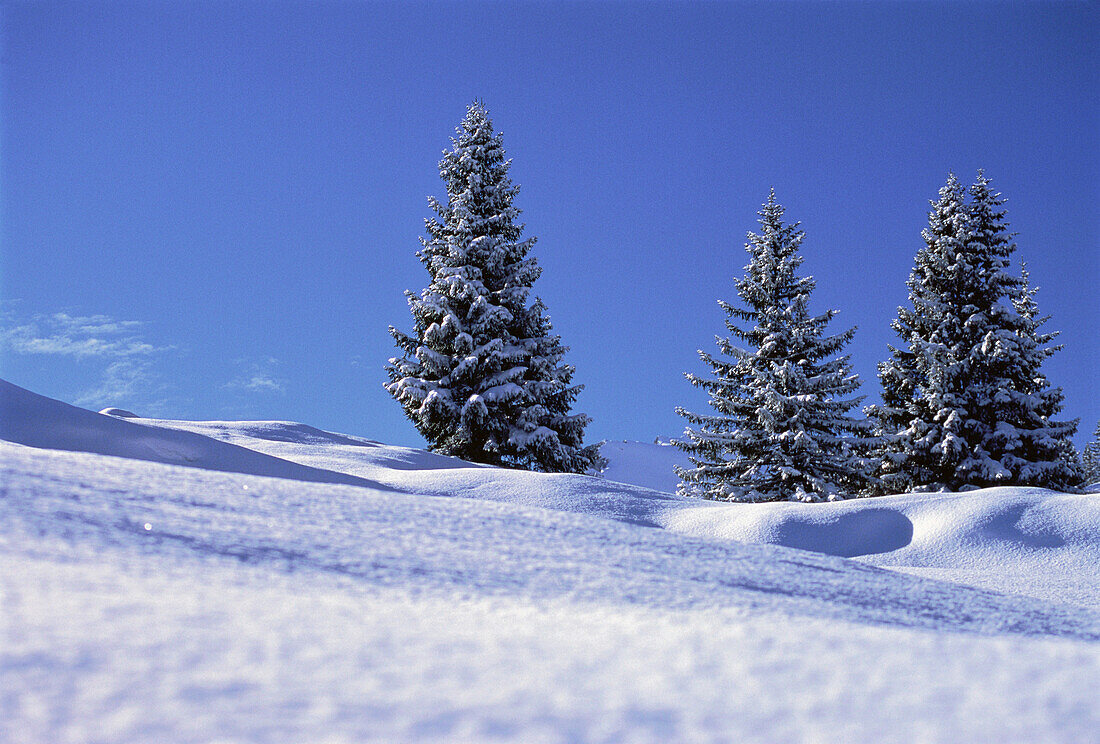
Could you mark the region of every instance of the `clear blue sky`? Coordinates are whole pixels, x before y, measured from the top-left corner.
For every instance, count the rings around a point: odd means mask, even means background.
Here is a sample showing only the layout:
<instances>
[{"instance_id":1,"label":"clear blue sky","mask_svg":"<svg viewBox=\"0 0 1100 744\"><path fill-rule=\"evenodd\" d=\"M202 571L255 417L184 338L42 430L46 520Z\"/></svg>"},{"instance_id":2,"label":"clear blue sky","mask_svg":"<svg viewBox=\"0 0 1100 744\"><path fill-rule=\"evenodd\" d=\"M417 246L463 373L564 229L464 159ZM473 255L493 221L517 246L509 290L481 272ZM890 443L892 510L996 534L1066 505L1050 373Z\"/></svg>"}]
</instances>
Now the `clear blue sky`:
<instances>
[{"instance_id":1,"label":"clear blue sky","mask_svg":"<svg viewBox=\"0 0 1100 744\"><path fill-rule=\"evenodd\" d=\"M97 409L110 404L177 418L282 418L405 445L422 441L383 389L382 364L394 351L386 326L412 327L402 290L423 288L427 276L415 257L429 193L444 196L436 162L472 98L486 101L523 188L517 199L545 273L536 285L585 387L577 408L593 416L588 439L652 439L682 432L675 405L705 409L705 398L681 378L722 329L717 298L734 299L732 279L745 265L744 237L770 187L806 231L804 270L819 280L812 304L842 310L835 327L860 326L850 350L870 400L877 396L876 362L883 358L931 199L952 169L968 184L982 166L1005 197L1019 249L1065 347L1044 369L1067 393L1066 417L1082 417L1082 442L1100 417L1097 289L1100 285L1099 8L1086 3L234 3L4 2L0 11L0 306L3 339L0 376L44 394Z\"/></svg>"}]
</instances>

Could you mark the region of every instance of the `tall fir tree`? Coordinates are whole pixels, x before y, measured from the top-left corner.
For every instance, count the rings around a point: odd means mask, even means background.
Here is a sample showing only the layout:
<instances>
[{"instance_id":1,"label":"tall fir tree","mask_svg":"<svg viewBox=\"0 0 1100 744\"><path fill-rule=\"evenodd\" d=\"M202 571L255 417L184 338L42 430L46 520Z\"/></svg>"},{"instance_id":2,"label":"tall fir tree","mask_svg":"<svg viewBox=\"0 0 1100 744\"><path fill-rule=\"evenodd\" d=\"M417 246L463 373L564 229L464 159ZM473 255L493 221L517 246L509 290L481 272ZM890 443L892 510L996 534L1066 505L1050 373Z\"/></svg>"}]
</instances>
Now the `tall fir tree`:
<instances>
[{"instance_id":1,"label":"tall fir tree","mask_svg":"<svg viewBox=\"0 0 1100 744\"><path fill-rule=\"evenodd\" d=\"M743 346L726 337L716 339L721 358L702 351L698 353L714 374L709 378L686 374L690 383L707 391L714 414L698 414L676 409L689 423L682 440L673 442L689 455L693 468L677 468L681 494L719 500L746 501L796 500L817 501L838 499L866 488L869 481L860 450L868 444L865 422L847 416L863 398L850 396L861 384L845 356L836 356L855 334L855 328L827 337L823 332L837 310L811 316L807 304L816 281L795 274L803 259L799 252L804 236L799 223L785 224L773 190L759 213L760 234L749 232L746 248L751 257L743 278L734 280L743 308L719 301L726 314L725 327Z\"/></svg>"},{"instance_id":2,"label":"tall fir tree","mask_svg":"<svg viewBox=\"0 0 1100 744\"><path fill-rule=\"evenodd\" d=\"M925 244L917 254L908 283L911 307L901 307L893 326L902 342L878 368L884 404L867 409L881 439L880 476L888 491L940 489L1002 485L1068 486L1074 477L1065 455L1077 423L1051 420L1061 410L1062 390L1051 387L1039 369L1043 360L1059 348L1046 346L1055 334L1041 333L1033 294L1025 279L1008 273L1009 260L1016 247L1007 229L1002 200L980 172L967 204L963 187L952 173L929 212L929 226L921 233Z\"/></svg>"},{"instance_id":3,"label":"tall fir tree","mask_svg":"<svg viewBox=\"0 0 1100 744\"><path fill-rule=\"evenodd\" d=\"M898 317L890 324L901 340L899 347L890 346L890 358L878 365L883 404L868 407L867 412L881 441L879 474L883 489L890 492L907 490L916 484L933 482L936 476L929 451L937 434L931 429L934 413L921 391L927 386L930 364L920 340L931 339L939 332L941 297L947 290L947 278L941 266L944 256L963 255L968 236L969 217L966 206L964 189L955 176L951 173L929 214L929 226L921 232L926 245L916 255L913 269L907 282L911 307L898 307Z\"/></svg>"},{"instance_id":4,"label":"tall fir tree","mask_svg":"<svg viewBox=\"0 0 1100 744\"><path fill-rule=\"evenodd\" d=\"M467 111L438 167L447 192L446 203L428 198L437 217L424 220L427 234L417 255L430 274L430 284L418 295L406 292L416 327L411 335L389 328L402 355L389 360L387 388L435 451L477 462L549 472L585 472L603 465L596 445L585 446L581 438L590 417L569 411L582 386L571 384L575 369L562 361L567 349L552 331L546 308L539 298L529 302L530 289L542 271L530 252L536 238L522 239L523 225L515 222L521 211L512 204L520 188L512 183L500 133L495 132L484 104L475 101Z\"/></svg>"}]
</instances>

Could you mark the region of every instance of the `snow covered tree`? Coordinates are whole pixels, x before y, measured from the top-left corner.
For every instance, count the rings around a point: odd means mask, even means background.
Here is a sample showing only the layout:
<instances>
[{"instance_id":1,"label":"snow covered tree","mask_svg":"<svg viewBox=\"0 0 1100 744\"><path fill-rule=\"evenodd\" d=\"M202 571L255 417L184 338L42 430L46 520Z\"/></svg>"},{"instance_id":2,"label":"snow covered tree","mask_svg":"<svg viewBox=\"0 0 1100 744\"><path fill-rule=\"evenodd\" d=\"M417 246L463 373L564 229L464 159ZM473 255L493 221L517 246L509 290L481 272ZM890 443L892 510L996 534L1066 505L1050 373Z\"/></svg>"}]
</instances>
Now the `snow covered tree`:
<instances>
[{"instance_id":1,"label":"snow covered tree","mask_svg":"<svg viewBox=\"0 0 1100 744\"><path fill-rule=\"evenodd\" d=\"M1081 485L1084 486L1100 483L1100 422L1095 429L1093 440L1086 445L1081 455Z\"/></svg>"},{"instance_id":2,"label":"snow covered tree","mask_svg":"<svg viewBox=\"0 0 1100 744\"><path fill-rule=\"evenodd\" d=\"M934 466L941 458L932 451L946 435L935 427L938 410L932 408L931 396L925 394L935 376L942 378L946 359L937 359L935 342L941 340L948 313L944 298L953 293L951 282L966 274L968 267L951 264L955 258L964 259L969 238L969 218L964 189L952 173L929 214L929 226L921 233L926 245L917 254L907 285L912 308L900 307L892 326L903 342L898 347L890 346L891 357L878 365L883 405L868 407L867 412L882 442L879 473L884 490L895 492L936 481L939 473ZM951 419L952 425L958 422L957 415Z\"/></svg>"},{"instance_id":3,"label":"snow covered tree","mask_svg":"<svg viewBox=\"0 0 1100 744\"><path fill-rule=\"evenodd\" d=\"M999 485L1067 486L1074 477L1065 455L1077 423L1051 420L1061 410L1062 390L1051 387L1039 369L1043 360L1060 348L1046 346L1056 335L1038 331L1047 318L1039 318L1028 280L1008 274L1009 259L1016 247L1004 221L1003 200L990 189L988 180L980 172L967 204L963 187L952 173L929 214L929 226L921 233L926 245L918 252L908 283L911 307L901 307L893 327L903 342L879 368L884 404L867 409L882 442L880 475L887 490L957 488Z\"/></svg>"},{"instance_id":4,"label":"snow covered tree","mask_svg":"<svg viewBox=\"0 0 1100 744\"><path fill-rule=\"evenodd\" d=\"M416 328L411 335L389 328L402 355L389 360L387 388L435 451L482 463L550 472L584 472L603 465L596 445L584 446L582 436L590 417L569 412L581 386L571 384L575 368L562 362L567 349L552 331L546 308L539 298L529 303L530 289L542 271L530 252L536 238L522 239L523 225L515 222L521 211L512 204L519 189L510 179L501 134L495 132L484 105L476 101L469 108L440 164L440 175L446 186L447 203L428 198L437 217L424 220L427 234L417 255L430 274L430 285L418 295L406 292Z\"/></svg>"},{"instance_id":5,"label":"snow covered tree","mask_svg":"<svg viewBox=\"0 0 1100 744\"><path fill-rule=\"evenodd\" d=\"M760 234L750 232L745 246L751 257L743 278L734 281L744 307L718 301L726 314L725 325L732 337L716 338L721 357L699 351L700 358L713 370L713 377L685 376L692 384L707 391L714 413L699 414L677 409L693 426L687 427L683 439L673 443L688 454L694 468L677 468L681 494L721 500L746 501L790 500L815 501L838 499L867 487L869 480L859 451L867 445L866 422L848 417L848 412L859 405L861 397L849 397L861 384L845 356L836 356L855 334L855 328L827 337L823 332L837 310L811 316L807 307L815 279L795 275L803 259L799 252L804 236L799 223L783 224L784 208L776 201L774 189L759 214Z\"/></svg>"},{"instance_id":6,"label":"snow covered tree","mask_svg":"<svg viewBox=\"0 0 1100 744\"><path fill-rule=\"evenodd\" d=\"M1019 484L1034 485L1058 489L1073 485L1080 477L1078 458L1071 438L1077 430L1078 420L1066 421L1052 420L1062 411L1064 396L1061 387L1052 387L1041 369L1043 361L1061 349L1062 345L1049 345L1060 332L1041 332L1039 328L1050 319L1049 315L1039 316L1035 299L1038 289L1030 287L1030 276L1025 263L1021 271L1020 293L1013 300L1013 305L1022 322L1015 339L1017 348L1006 371L1016 384L1013 388L994 392L997 424L992 443L992 453L1005 461ZM978 185L988 191L987 183L980 177Z\"/></svg>"}]
</instances>

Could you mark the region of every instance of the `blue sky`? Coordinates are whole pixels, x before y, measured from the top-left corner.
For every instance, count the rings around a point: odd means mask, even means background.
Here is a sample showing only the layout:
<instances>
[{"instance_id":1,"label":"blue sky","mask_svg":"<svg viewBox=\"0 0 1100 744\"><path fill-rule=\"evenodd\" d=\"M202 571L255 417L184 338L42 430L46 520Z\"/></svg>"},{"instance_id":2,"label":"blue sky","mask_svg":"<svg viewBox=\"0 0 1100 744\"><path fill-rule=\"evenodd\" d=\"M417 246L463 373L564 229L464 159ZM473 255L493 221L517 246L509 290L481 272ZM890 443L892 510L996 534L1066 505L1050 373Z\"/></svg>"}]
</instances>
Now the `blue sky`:
<instances>
[{"instance_id":1,"label":"blue sky","mask_svg":"<svg viewBox=\"0 0 1100 744\"><path fill-rule=\"evenodd\" d=\"M287 418L401 445L423 442L382 388L384 362L394 351L386 326L412 327L402 290L423 288L427 276L415 256L430 194L444 196L436 162L472 98L482 98L504 136L526 223L545 274L536 284L586 389L576 407L592 416L589 440L675 437L684 427L673 407L706 408L705 398L682 378L683 371L703 372L695 349L711 349L724 317L714 301L734 298L733 279L747 262L743 242L770 187L806 232L804 270L818 278L812 305L841 309L834 327L860 326L849 350L871 401L877 396L876 362L883 358L929 204L951 170L969 184L982 166L1004 196L1019 248L1065 349L1046 363L1048 378L1066 388L1066 417L1082 417L1082 443L1100 418L1096 289L1100 285L1099 10L1086 3L165 3L6 3L0 16L0 376L34 391L92 408L114 405L172 418Z\"/></svg>"}]
</instances>

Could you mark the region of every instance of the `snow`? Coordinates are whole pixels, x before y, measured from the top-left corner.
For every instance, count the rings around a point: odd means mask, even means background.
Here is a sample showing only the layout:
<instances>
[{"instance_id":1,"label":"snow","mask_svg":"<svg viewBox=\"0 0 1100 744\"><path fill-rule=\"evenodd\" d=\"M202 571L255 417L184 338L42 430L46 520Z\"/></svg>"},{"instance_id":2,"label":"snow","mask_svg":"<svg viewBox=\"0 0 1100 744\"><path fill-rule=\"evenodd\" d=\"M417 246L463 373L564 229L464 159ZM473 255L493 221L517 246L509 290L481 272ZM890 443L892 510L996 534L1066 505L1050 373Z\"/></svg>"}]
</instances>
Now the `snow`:
<instances>
[{"instance_id":1,"label":"snow","mask_svg":"<svg viewBox=\"0 0 1100 744\"><path fill-rule=\"evenodd\" d=\"M101 414L114 416L122 418L140 418L137 414L124 409L113 407L103 408L99 413Z\"/></svg>"},{"instance_id":2,"label":"snow","mask_svg":"<svg viewBox=\"0 0 1100 744\"><path fill-rule=\"evenodd\" d=\"M989 488L962 493L911 494L812 504L780 502L745 505L692 501L662 513L659 526L674 532L701 538L772 544L857 559L861 562L978 587L1100 608L1100 493L1062 494L1039 488ZM602 473L606 478L671 492L678 482L671 468L686 461L686 454L669 445L611 441L600 452L611 461Z\"/></svg>"},{"instance_id":3,"label":"snow","mask_svg":"<svg viewBox=\"0 0 1100 744\"><path fill-rule=\"evenodd\" d=\"M852 558L864 563L989 589L1100 608L1100 498L1095 494L1062 494L1035 488L1000 487L957 493L899 495L815 505L791 503L760 504L748 510L723 506L680 510L664 526L669 530L698 537L768 543Z\"/></svg>"},{"instance_id":4,"label":"snow","mask_svg":"<svg viewBox=\"0 0 1100 744\"><path fill-rule=\"evenodd\" d=\"M155 426L150 419L131 420L95 413L35 394L0 379L0 439L40 448L80 451L203 468L301 480L368 485L362 479L336 472L320 470L276 458L257 451L186 431Z\"/></svg>"},{"instance_id":5,"label":"snow","mask_svg":"<svg viewBox=\"0 0 1100 744\"><path fill-rule=\"evenodd\" d=\"M193 422L119 419L77 409L4 383L0 387L0 558L0 742L702 741L1004 741L1095 742L1100 635L1096 574L1100 496L1013 489L890 497L826 504L707 504L648 488L659 468L630 484L623 463L676 454L668 446L617 443L602 450L612 460L603 478L494 469L289 422ZM1025 564L1035 576L1017 586Z\"/></svg>"}]
</instances>

